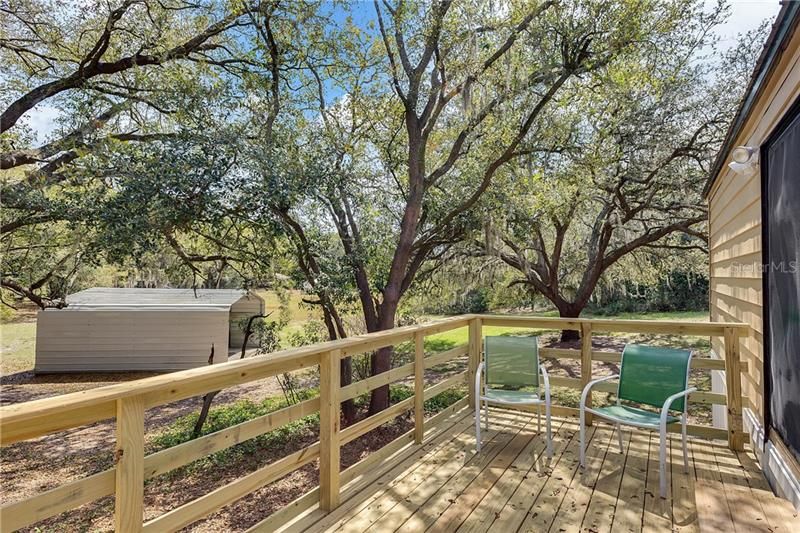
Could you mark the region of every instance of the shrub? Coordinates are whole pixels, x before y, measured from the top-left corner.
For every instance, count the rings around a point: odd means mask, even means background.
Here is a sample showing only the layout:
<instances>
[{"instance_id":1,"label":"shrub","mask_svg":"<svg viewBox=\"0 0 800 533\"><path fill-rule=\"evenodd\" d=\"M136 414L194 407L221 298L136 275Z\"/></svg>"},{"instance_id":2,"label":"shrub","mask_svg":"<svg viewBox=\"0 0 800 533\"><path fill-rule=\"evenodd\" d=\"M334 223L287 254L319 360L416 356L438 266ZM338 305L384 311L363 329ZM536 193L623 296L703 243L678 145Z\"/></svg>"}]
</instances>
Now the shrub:
<instances>
[{"instance_id":1,"label":"shrub","mask_svg":"<svg viewBox=\"0 0 800 533\"><path fill-rule=\"evenodd\" d=\"M441 411L465 397L467 393L465 388L459 388L457 389L449 389L431 398L425 402L424 406L425 412L435 413Z\"/></svg>"},{"instance_id":2,"label":"shrub","mask_svg":"<svg viewBox=\"0 0 800 533\"><path fill-rule=\"evenodd\" d=\"M451 313L454 314L481 313L488 311L489 307L489 298L488 291L483 288L469 290L463 297L451 305Z\"/></svg>"},{"instance_id":3,"label":"shrub","mask_svg":"<svg viewBox=\"0 0 800 533\"><path fill-rule=\"evenodd\" d=\"M466 389L449 389L425 401L424 406L425 412L431 414L436 413L448 407L466 396ZM414 391L412 387L400 384L402 385L390 385L390 401L392 404L400 402L414 396Z\"/></svg>"},{"instance_id":4,"label":"shrub","mask_svg":"<svg viewBox=\"0 0 800 533\"><path fill-rule=\"evenodd\" d=\"M674 271L651 285L641 285L628 281L611 289L606 288L596 291L596 299L587 308L597 315L615 315L628 312L638 313L647 312L694 311L707 310L708 302L709 281L706 276L686 272Z\"/></svg>"},{"instance_id":5,"label":"shrub","mask_svg":"<svg viewBox=\"0 0 800 533\"><path fill-rule=\"evenodd\" d=\"M313 414L280 427L272 431L241 443L228 449L217 452L186 467L195 468L199 465L208 464L225 464L243 455L250 454L263 447L282 448L316 430L319 424L319 414ZM288 406L284 397L270 397L260 403L245 399L211 409L201 434L206 435L268 414ZM200 413L192 413L179 418L153 439L152 443L156 451L172 447L192 440L192 431ZM301 400L312 398L318 393L314 388L298 391Z\"/></svg>"}]
</instances>

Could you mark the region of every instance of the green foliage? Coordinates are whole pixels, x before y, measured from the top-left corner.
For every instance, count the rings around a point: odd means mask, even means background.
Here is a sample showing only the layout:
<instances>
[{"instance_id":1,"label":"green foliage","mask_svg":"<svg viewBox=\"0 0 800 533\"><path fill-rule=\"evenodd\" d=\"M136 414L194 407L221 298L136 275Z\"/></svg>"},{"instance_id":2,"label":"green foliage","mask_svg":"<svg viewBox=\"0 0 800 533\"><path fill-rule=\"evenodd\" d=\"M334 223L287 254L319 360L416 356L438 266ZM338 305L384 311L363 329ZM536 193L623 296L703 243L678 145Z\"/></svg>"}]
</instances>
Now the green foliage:
<instances>
[{"instance_id":1,"label":"green foliage","mask_svg":"<svg viewBox=\"0 0 800 533\"><path fill-rule=\"evenodd\" d=\"M317 344L328 340L326 332L323 325L319 320L306 320L302 325L301 329L293 331L288 335L288 345L295 347Z\"/></svg>"},{"instance_id":2,"label":"green foliage","mask_svg":"<svg viewBox=\"0 0 800 533\"><path fill-rule=\"evenodd\" d=\"M241 457L258 452L261 448L280 449L288 448L295 442L306 437L318 428L319 414L314 414L292 422L272 431L211 455L190 465L189 468L199 468L208 464L227 464ZM289 405L283 397L273 397L258 403L248 400L243 400L211 409L202 430L202 435L207 435L279 410ZM152 444L156 451L172 447L192 440L192 432L200 413L193 413L179 418L153 439ZM298 391L300 401L317 396L315 388Z\"/></svg>"},{"instance_id":3,"label":"green foliage","mask_svg":"<svg viewBox=\"0 0 800 533\"><path fill-rule=\"evenodd\" d=\"M702 311L708 309L708 297L709 285L707 276L678 271L674 271L659 279L655 284L649 285L636 284L630 281L610 287L602 287L596 292L595 297L587 309L592 313L599 315L617 315L621 313L665 312L676 311Z\"/></svg>"},{"instance_id":4,"label":"green foliage","mask_svg":"<svg viewBox=\"0 0 800 533\"><path fill-rule=\"evenodd\" d=\"M444 409L464 398L467 394L466 388L451 388L425 401L424 406L426 412L435 413Z\"/></svg>"},{"instance_id":5,"label":"green foliage","mask_svg":"<svg viewBox=\"0 0 800 533\"><path fill-rule=\"evenodd\" d=\"M375 4L301 0L290 2L130 2L120 6L92 0L81 10L54 10L43 0L10 3L0 32L22 49L0 47L0 105L6 109L14 100L77 77L79 81L39 103L60 111L50 140L39 143L23 116L0 136L0 155L14 167L2 173L2 225L13 228L2 235L4 284L43 306L59 303L66 293L91 285L243 287L291 287L308 295L305 305L326 322L283 334L295 346L411 322L406 315L476 312L513 307L539 308L545 300L583 307L599 285L598 308L639 310L624 302L634 283L652 287L653 308L693 307L700 297L674 288L664 257L681 256L671 264L705 263L704 250L691 250L703 229L704 205L699 196L707 167L738 98L761 34L746 36L730 52L718 53L713 35L728 11L697 0L577 0L569 2L512 2L501 9L486 2ZM622 258L600 252L623 249L638 235L685 221L682 236L650 243L670 249ZM91 70L138 53L154 59L117 72ZM364 356L353 363L362 377L372 372ZM277 331L266 332L270 352L277 344ZM35 157L25 165L13 163L30 151ZM658 278L671 280L663 291Z\"/></svg>"},{"instance_id":6,"label":"green foliage","mask_svg":"<svg viewBox=\"0 0 800 533\"><path fill-rule=\"evenodd\" d=\"M547 112L548 118L528 156L511 163L484 200L487 221L481 238L474 238L475 247L519 272L514 282L546 297L565 316L577 316L591 300L596 287L606 285L623 294L628 283L658 286L660 279L668 281L675 268L706 270L707 243L705 238L706 208L702 195L709 166L722 143L747 79L736 76L742 60L755 61L759 32L743 37L732 54L717 51L715 31L724 21L728 10L721 4L708 11L702 4L685 2L681 4L660 3L656 8L664 11L663 24L648 37L655 46L629 47L607 66L588 75L594 81L584 85L573 84ZM692 309L697 299L678 298Z\"/></svg>"},{"instance_id":7,"label":"green foliage","mask_svg":"<svg viewBox=\"0 0 800 533\"><path fill-rule=\"evenodd\" d=\"M469 290L460 301L455 302L450 308L449 310L451 314L482 313L489 310L489 301L488 290L481 288Z\"/></svg>"},{"instance_id":8,"label":"green foliage","mask_svg":"<svg viewBox=\"0 0 800 533\"><path fill-rule=\"evenodd\" d=\"M255 318L251 322L249 318L243 318L237 324L245 333L247 326L250 322L251 336L248 345L252 342L256 345L256 355L262 355L271 353L279 350L281 346L280 334L282 329L286 326L284 322L269 320L265 318Z\"/></svg>"},{"instance_id":9,"label":"green foliage","mask_svg":"<svg viewBox=\"0 0 800 533\"><path fill-rule=\"evenodd\" d=\"M427 414L435 414L465 397L467 393L465 386L458 388L451 388L429 399L424 402L424 409ZM414 396L414 392L413 387L400 384L390 385L390 403L393 404L403 401ZM362 403L366 400L367 396L363 396Z\"/></svg>"},{"instance_id":10,"label":"green foliage","mask_svg":"<svg viewBox=\"0 0 800 533\"><path fill-rule=\"evenodd\" d=\"M12 321L16 317L17 313L13 308L8 305L0 302L0 319L3 323ZM8 302L11 306L14 300L12 295L6 291L2 291L2 298L3 302Z\"/></svg>"},{"instance_id":11,"label":"green foliage","mask_svg":"<svg viewBox=\"0 0 800 533\"><path fill-rule=\"evenodd\" d=\"M413 396L414 392L413 388L406 385L390 385L390 403L394 404L400 402L409 398Z\"/></svg>"}]
</instances>

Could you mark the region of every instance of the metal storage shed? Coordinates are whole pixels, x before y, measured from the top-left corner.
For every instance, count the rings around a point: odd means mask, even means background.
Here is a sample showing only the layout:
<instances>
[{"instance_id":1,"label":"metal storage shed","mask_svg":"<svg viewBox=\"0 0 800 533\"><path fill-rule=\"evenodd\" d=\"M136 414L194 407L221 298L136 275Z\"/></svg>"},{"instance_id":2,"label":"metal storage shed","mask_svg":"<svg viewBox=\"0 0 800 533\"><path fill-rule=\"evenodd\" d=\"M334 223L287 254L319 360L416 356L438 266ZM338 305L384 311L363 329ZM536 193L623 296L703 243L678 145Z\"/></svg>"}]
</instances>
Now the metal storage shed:
<instances>
[{"instance_id":1,"label":"metal storage shed","mask_svg":"<svg viewBox=\"0 0 800 533\"><path fill-rule=\"evenodd\" d=\"M264 313L264 300L244 290L92 288L67 296L67 308L39 311L37 319L35 372L63 372L174 371L206 365L214 345L214 363L228 361L229 347L240 348L244 337L238 323L244 318Z\"/></svg>"}]
</instances>

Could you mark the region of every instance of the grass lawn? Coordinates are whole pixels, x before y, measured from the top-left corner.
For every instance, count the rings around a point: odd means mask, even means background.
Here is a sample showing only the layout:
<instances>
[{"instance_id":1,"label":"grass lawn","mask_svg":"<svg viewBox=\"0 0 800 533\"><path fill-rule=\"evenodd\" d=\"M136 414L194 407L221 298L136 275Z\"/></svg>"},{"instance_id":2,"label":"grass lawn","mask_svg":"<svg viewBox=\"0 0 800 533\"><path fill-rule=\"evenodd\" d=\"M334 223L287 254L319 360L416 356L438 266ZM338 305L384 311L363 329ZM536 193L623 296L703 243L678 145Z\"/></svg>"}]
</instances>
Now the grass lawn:
<instances>
[{"instance_id":1,"label":"grass lawn","mask_svg":"<svg viewBox=\"0 0 800 533\"><path fill-rule=\"evenodd\" d=\"M590 314L584 315L585 318L656 320L697 321L708 320L708 312L702 311L690 311L685 312L635 313L624 313L613 316L594 316ZM426 350L439 351L468 342L468 328L464 327L428 337L425 342ZM527 328L491 326L482 327L484 336L513 335L522 335L543 330L534 330ZM600 332L604 335L611 336L629 336L629 334L622 333L618 334L608 334ZM541 313L536 316L558 316L554 313ZM660 337L670 337L669 341L680 338L676 336L665 336ZM429 317L433 319L442 317ZM683 345L684 341L679 343Z\"/></svg>"},{"instance_id":2,"label":"grass lawn","mask_svg":"<svg viewBox=\"0 0 800 533\"><path fill-rule=\"evenodd\" d=\"M0 374L5 375L22 371L32 369L34 358L35 334L36 322L2 322L0 326L0 352L2 356L0 360Z\"/></svg>"},{"instance_id":3,"label":"grass lawn","mask_svg":"<svg viewBox=\"0 0 800 533\"><path fill-rule=\"evenodd\" d=\"M301 302L304 295L301 291L294 290L288 292L288 304L290 320L290 324L301 323L317 316L317 313L308 305ZM255 291L257 295L264 299L267 313L274 311L278 311L281 305L281 301L277 293L273 291ZM275 318L278 317L276 312Z\"/></svg>"}]
</instances>

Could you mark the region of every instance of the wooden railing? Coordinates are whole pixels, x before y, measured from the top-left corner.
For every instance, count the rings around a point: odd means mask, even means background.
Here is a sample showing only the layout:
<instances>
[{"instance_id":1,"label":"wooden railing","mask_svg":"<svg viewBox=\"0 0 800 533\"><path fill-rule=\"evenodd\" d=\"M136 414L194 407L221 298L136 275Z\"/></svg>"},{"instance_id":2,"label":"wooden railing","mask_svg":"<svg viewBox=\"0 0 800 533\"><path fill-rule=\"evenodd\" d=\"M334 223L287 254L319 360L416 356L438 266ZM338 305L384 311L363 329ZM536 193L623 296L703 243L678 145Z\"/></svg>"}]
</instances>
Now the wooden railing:
<instances>
[{"instance_id":1,"label":"wooden railing","mask_svg":"<svg viewBox=\"0 0 800 533\"><path fill-rule=\"evenodd\" d=\"M740 363L738 357L739 337L749 332L743 324L539 318L491 315L465 315L453 318L289 350L277 354L194 369L0 408L0 442L3 446L103 420L116 419L115 467L0 508L0 530L13 531L109 495L115 495L114 527L118 531L174 531L192 523L307 464L319 459L320 486L301 498L304 506L318 503L321 511L330 511L340 504L341 488L405 446L422 443L426 435L423 402L455 386L471 384L481 357L483 326L510 326L545 330L574 329L583 334L582 349L541 349L542 358L581 360L581 379L552 376L552 385L580 389L592 378L592 361L619 362L620 353L592 350L591 337L596 332L649 333L723 337L725 345L726 360L697 359L692 367L727 372L727 395L698 391L689 401L728 406L728 431L702 426L689 426L690 434L727 439L730 447L741 450L744 440L741 423ZM217 390L318 365L320 372L319 396L150 455L145 455L144 422L147 409ZM144 481L273 430L318 411L320 415L319 441L212 491L143 524ZM339 381L340 358L413 341L415 361L341 388ZM340 403L376 388L414 376L414 395L344 429L340 428ZM414 429L353 466L340 471L340 447L409 410L414 412ZM469 326L468 344L425 357L424 337ZM466 356L466 370L425 389L424 369ZM454 404L433 418L444 417L474 403L472 390L467 398ZM577 415L576 409L555 405L554 415ZM266 531L285 515L278 513L261 524Z\"/></svg>"}]
</instances>

